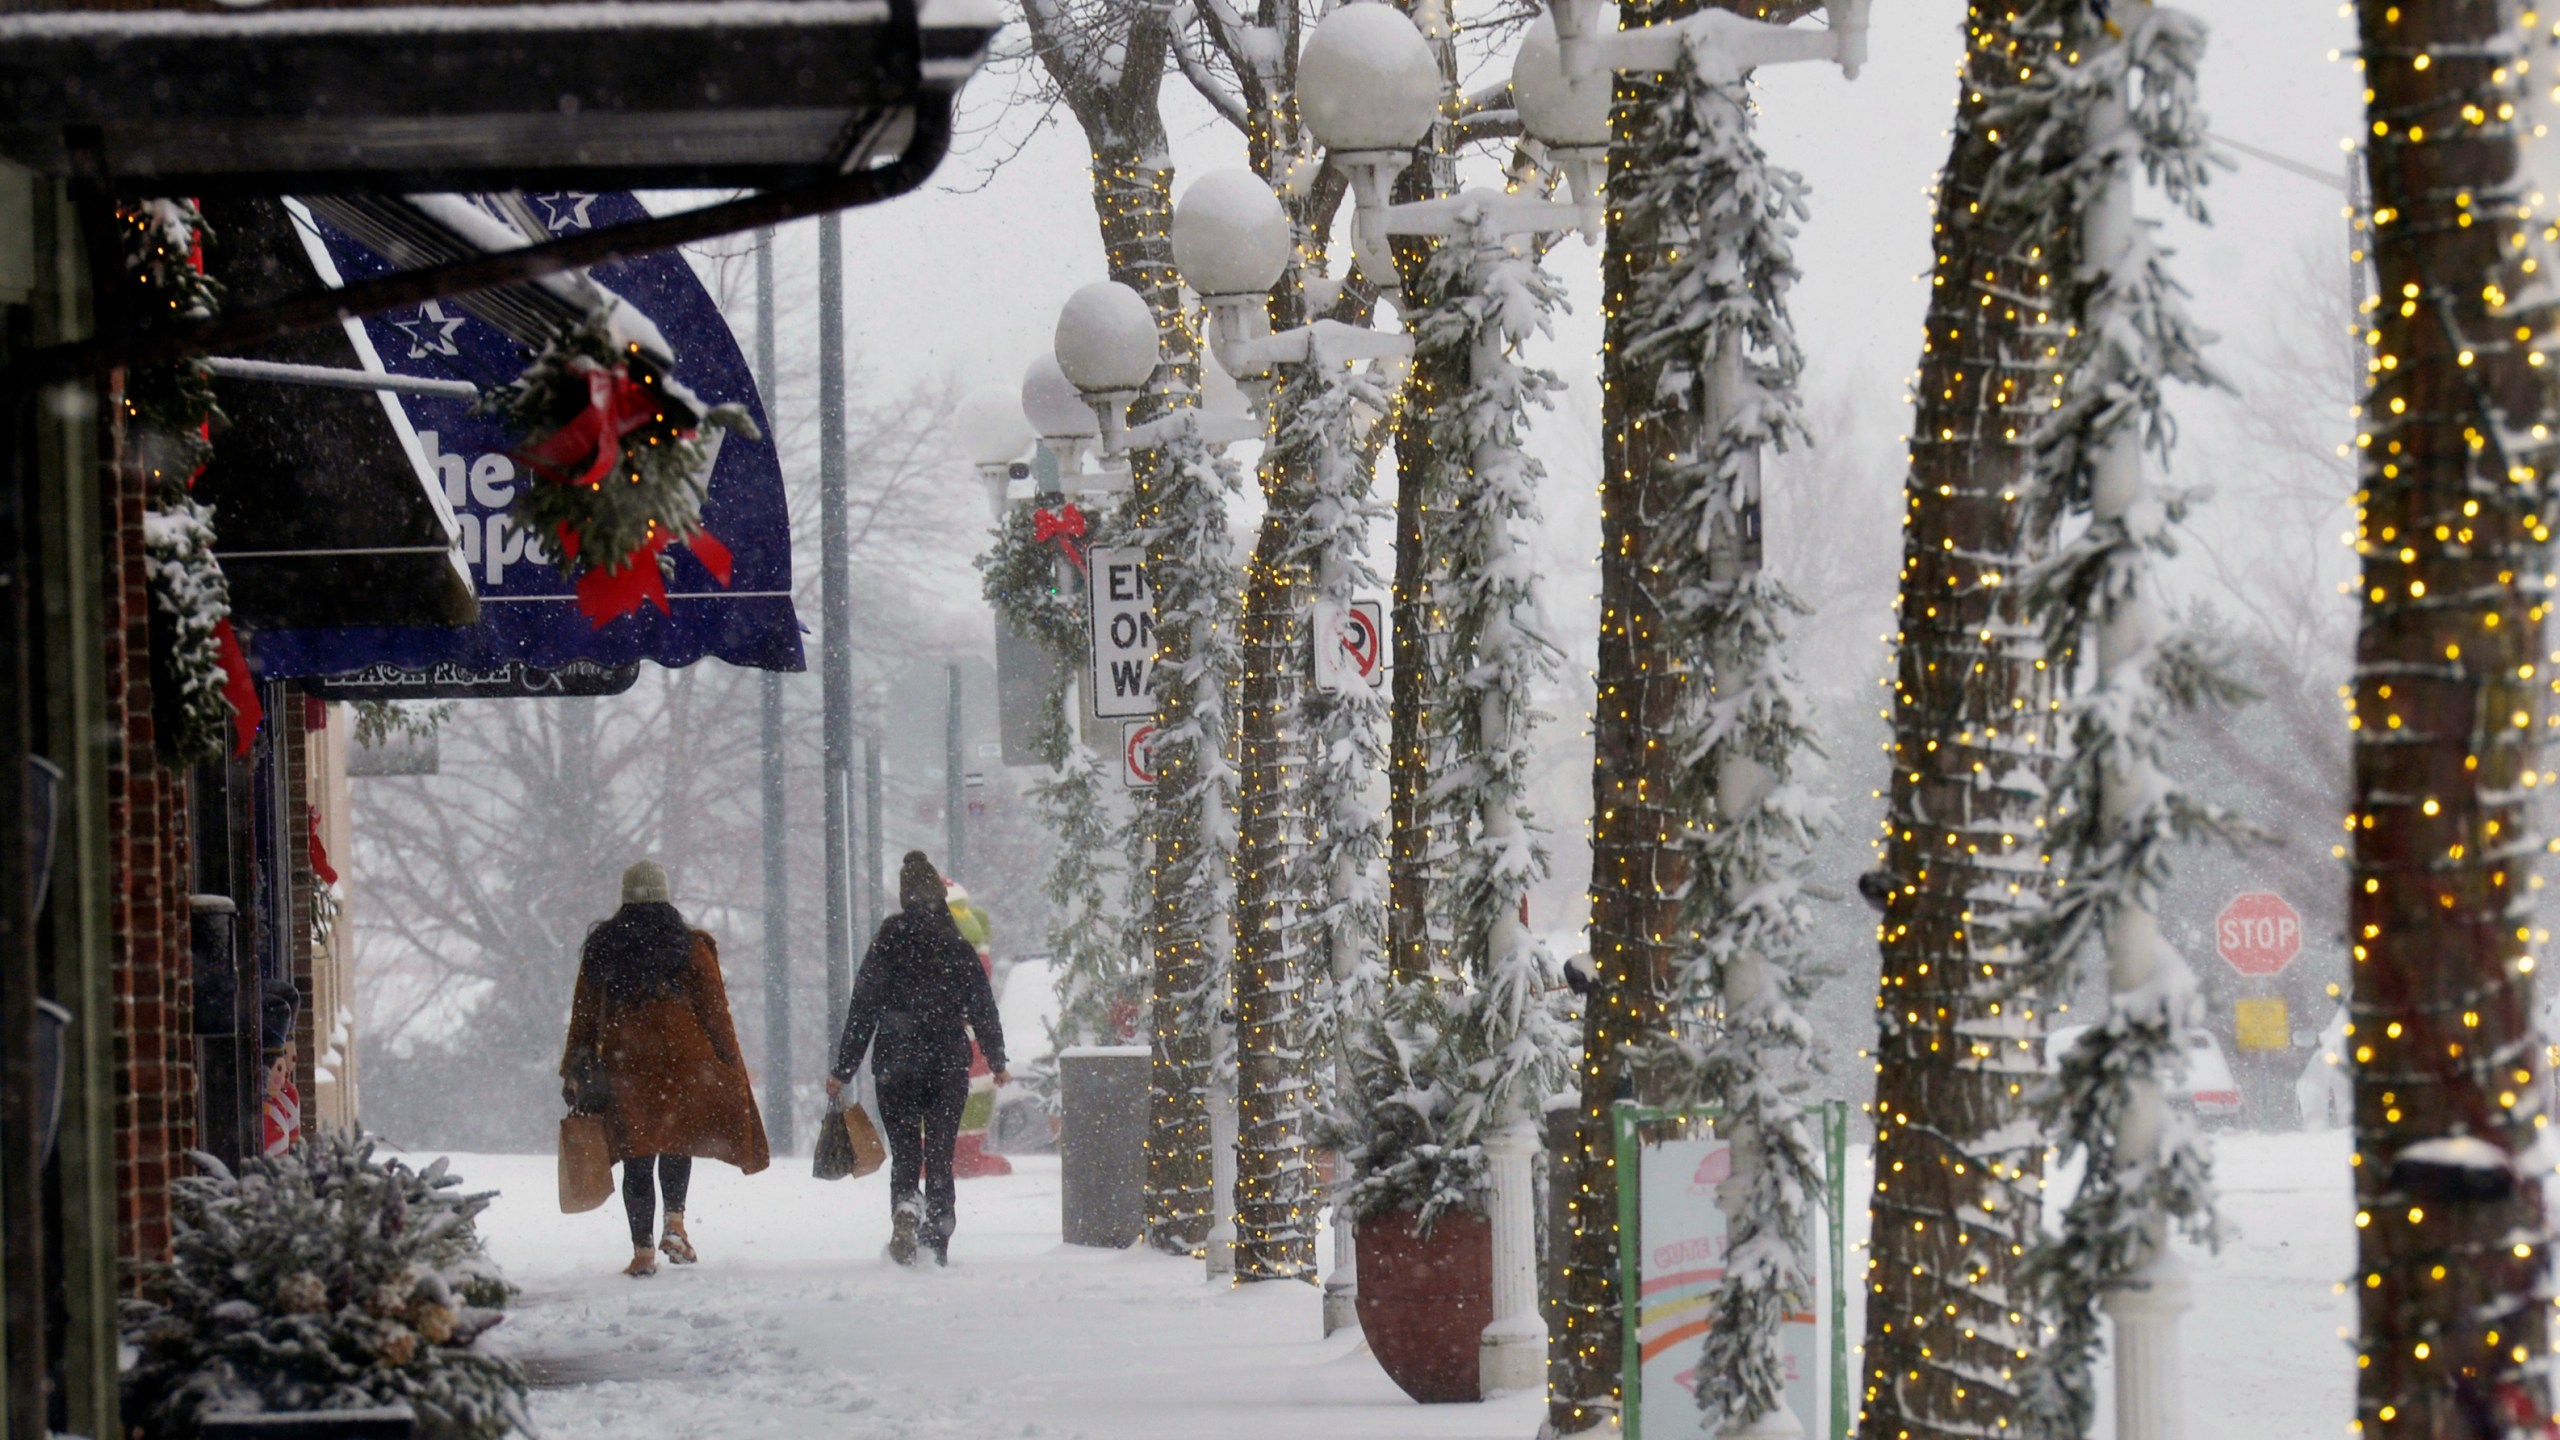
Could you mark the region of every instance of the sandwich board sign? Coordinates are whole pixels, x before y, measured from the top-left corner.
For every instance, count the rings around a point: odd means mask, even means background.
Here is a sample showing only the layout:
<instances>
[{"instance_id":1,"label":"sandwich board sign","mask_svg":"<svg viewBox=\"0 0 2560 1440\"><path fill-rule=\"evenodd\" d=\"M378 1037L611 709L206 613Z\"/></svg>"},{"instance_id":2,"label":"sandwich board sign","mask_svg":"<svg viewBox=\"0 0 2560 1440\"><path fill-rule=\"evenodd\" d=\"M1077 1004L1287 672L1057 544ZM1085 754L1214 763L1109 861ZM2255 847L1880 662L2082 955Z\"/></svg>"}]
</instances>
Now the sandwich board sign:
<instances>
[{"instance_id":1,"label":"sandwich board sign","mask_svg":"<svg viewBox=\"0 0 2560 1440\"><path fill-rule=\"evenodd\" d=\"M1704 1434L1694 1384L1724 1271L1728 1224L1716 1194L1732 1170L1732 1143L1712 1132L1718 1114L1713 1108L1663 1109L1622 1104L1613 1109L1620 1218L1621 1290L1633 1322L1623 1326L1623 1431L1628 1440L1684 1440ZM1789 1306L1781 1336L1787 1405L1807 1436L1846 1434L1849 1422L1843 1205L1847 1133L1846 1104L1835 1101L1821 1104L1828 1244L1816 1244L1811 1290Z\"/></svg>"},{"instance_id":2,"label":"sandwich board sign","mask_svg":"<svg viewBox=\"0 0 2560 1440\"><path fill-rule=\"evenodd\" d=\"M1090 692L1092 713L1096 719L1132 719L1153 715L1156 706L1148 683L1156 654L1155 621L1152 591L1146 578L1145 551L1139 546L1094 547L1089 553L1092 666Z\"/></svg>"}]
</instances>

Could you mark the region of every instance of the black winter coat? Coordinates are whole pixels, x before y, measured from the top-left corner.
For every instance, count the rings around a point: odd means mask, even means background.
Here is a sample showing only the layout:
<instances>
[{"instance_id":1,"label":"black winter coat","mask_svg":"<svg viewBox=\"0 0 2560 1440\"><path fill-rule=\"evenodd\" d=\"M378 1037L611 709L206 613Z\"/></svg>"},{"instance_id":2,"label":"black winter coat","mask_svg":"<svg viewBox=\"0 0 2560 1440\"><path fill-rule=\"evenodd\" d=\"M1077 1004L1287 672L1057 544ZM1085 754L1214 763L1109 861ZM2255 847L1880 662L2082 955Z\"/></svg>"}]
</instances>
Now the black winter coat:
<instances>
[{"instance_id":1,"label":"black winter coat","mask_svg":"<svg viewBox=\"0 0 2560 1440\"><path fill-rule=\"evenodd\" d=\"M882 925L858 971L832 1074L849 1082L869 1048L876 1080L885 1084L943 1079L965 1083L969 1071L971 1031L992 1070L1007 1069L1002 1031L987 973L945 906L939 904L900 911Z\"/></svg>"}]
</instances>

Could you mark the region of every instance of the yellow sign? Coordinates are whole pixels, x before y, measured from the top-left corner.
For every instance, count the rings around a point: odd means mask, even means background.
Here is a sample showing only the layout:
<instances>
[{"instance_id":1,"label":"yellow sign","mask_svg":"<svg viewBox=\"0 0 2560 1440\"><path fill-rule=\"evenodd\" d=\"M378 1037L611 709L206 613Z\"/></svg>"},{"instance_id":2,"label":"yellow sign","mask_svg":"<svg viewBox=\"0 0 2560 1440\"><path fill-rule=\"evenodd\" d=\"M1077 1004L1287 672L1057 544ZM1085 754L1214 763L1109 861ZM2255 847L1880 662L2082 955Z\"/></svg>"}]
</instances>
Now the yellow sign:
<instances>
[{"instance_id":1,"label":"yellow sign","mask_svg":"<svg viewBox=\"0 0 2560 1440\"><path fill-rule=\"evenodd\" d=\"M2244 1051L2283 1051L2292 1047L2287 1002L2281 997L2240 998L2234 1005L2238 1048Z\"/></svg>"}]
</instances>

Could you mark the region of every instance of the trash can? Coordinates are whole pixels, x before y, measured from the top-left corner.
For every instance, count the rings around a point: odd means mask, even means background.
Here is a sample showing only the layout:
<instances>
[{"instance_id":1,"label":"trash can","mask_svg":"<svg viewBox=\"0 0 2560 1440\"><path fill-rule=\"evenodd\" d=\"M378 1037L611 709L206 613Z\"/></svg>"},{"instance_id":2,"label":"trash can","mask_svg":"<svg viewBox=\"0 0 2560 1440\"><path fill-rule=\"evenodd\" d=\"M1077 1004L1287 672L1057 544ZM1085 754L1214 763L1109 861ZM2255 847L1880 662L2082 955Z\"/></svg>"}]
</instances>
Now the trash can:
<instances>
[{"instance_id":1,"label":"trash can","mask_svg":"<svg viewBox=\"0 0 2560 1440\"><path fill-rule=\"evenodd\" d=\"M1145 1142L1148 1124L1150 1051L1144 1046L1070 1048L1060 1053L1062 1238L1070 1244L1124 1249L1140 1240L1144 1227Z\"/></svg>"},{"instance_id":2,"label":"trash can","mask_svg":"<svg viewBox=\"0 0 2560 1440\"><path fill-rule=\"evenodd\" d=\"M226 1165L237 1166L245 1155L256 1153L256 1113L260 1101L255 974L244 977L236 906L229 897L200 893L189 897L191 964L196 1073L199 1087L197 1117L199 1146Z\"/></svg>"}]
</instances>

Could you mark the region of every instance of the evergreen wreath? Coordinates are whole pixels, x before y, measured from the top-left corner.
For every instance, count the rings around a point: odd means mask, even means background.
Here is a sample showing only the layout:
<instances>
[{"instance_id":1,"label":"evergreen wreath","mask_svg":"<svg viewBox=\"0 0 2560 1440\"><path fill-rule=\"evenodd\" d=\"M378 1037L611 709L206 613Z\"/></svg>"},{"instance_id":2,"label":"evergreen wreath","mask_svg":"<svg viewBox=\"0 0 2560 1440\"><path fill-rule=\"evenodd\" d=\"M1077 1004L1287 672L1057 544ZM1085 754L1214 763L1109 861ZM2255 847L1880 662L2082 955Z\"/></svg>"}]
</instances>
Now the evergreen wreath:
<instances>
[{"instance_id":1,"label":"evergreen wreath","mask_svg":"<svg viewBox=\"0 0 2560 1440\"><path fill-rule=\"evenodd\" d=\"M687 544L724 585L729 575L729 552L703 529L701 515L717 446L703 431L733 431L749 439L762 439L743 405L707 406L671 375L672 360L653 346L623 334L609 311L558 332L515 382L486 401L523 440L517 452L539 481L521 489L510 512L516 525L543 539L564 577L578 582L581 606L598 625L650 598L664 608L663 580L672 568L669 544Z\"/></svg>"},{"instance_id":2,"label":"evergreen wreath","mask_svg":"<svg viewBox=\"0 0 2560 1440\"><path fill-rule=\"evenodd\" d=\"M484 1255L474 1222L494 1196L462 1193L442 1158L422 1170L374 1158L374 1141L351 1132L322 1131L287 1156L249 1159L236 1174L206 1154L192 1156L202 1173L172 1183L177 1232L171 1260L145 1268L148 1299L128 1301L122 1329L137 1358L126 1374L126 1412L148 1436L191 1435L211 1411L300 1412L405 1403L414 1411L421 1440L491 1440L527 1426L525 1377L514 1361L474 1348L477 1338L499 1322L511 1291Z\"/></svg>"},{"instance_id":3,"label":"evergreen wreath","mask_svg":"<svg viewBox=\"0 0 2560 1440\"><path fill-rule=\"evenodd\" d=\"M152 598L151 660L156 726L166 758L181 768L219 757L225 752L232 710L223 693L226 678L219 637L230 612L226 580L215 557L213 511L190 496L190 486L212 458L210 429L223 421L214 396L211 368L201 358L187 358L128 369L119 402L125 445L148 480L143 530L146 581ZM202 244L211 237L195 205L183 199L154 199L123 206L117 212L128 280L139 292L133 308L191 321L210 319L218 310L222 289L201 269Z\"/></svg>"}]
</instances>

